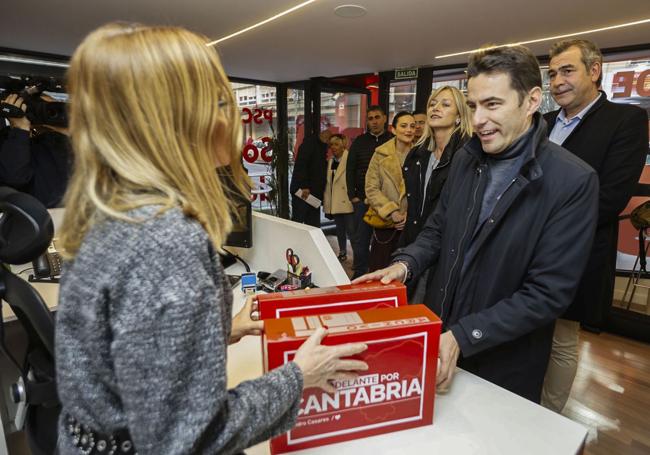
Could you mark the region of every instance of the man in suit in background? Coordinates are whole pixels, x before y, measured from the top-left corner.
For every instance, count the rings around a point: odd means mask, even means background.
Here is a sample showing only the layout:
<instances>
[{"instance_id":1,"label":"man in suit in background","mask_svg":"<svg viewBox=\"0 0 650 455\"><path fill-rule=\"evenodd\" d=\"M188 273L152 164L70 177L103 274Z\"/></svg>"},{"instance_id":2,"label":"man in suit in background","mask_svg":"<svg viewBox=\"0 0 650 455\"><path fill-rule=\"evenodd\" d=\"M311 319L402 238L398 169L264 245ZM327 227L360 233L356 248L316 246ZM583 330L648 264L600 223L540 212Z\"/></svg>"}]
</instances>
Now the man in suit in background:
<instances>
[{"instance_id":1,"label":"man in suit in background","mask_svg":"<svg viewBox=\"0 0 650 455\"><path fill-rule=\"evenodd\" d=\"M626 206L634 192L645 162L648 149L648 117L645 111L635 106L613 103L607 100L605 93L599 90L602 79L602 54L593 42L583 40L566 40L553 45L550 51L549 77L552 96L562 109L545 114L550 140L569 150L596 170L599 178L599 210L595 238L586 269L573 302L556 324L552 350L542 396L542 405L560 413L567 401L576 372L578 359L578 332L581 324L587 330L598 332L603 328L613 298L618 234L618 215Z\"/></svg>"}]
</instances>

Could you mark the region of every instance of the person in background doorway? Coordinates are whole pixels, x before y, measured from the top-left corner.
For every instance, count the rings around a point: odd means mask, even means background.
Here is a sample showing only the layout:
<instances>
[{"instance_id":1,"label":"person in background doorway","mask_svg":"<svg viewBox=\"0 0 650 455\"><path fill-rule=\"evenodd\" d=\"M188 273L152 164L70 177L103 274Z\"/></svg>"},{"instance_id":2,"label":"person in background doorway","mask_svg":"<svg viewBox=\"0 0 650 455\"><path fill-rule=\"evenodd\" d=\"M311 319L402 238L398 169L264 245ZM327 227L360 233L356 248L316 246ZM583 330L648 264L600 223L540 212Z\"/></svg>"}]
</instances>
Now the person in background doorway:
<instances>
[{"instance_id":1,"label":"person in background doorway","mask_svg":"<svg viewBox=\"0 0 650 455\"><path fill-rule=\"evenodd\" d=\"M405 247L414 241L430 215L435 209L448 176L454 154L460 148L471 138L472 131L470 110L467 106L465 97L457 88L444 86L433 91L427 102L427 122L424 128L424 133L407 156L403 166L403 170L407 196L407 218L405 227L400 238L399 247ZM428 269L417 282L409 285L409 297L413 302L423 302L425 286L430 271Z\"/></svg>"},{"instance_id":2,"label":"person in background doorway","mask_svg":"<svg viewBox=\"0 0 650 455\"><path fill-rule=\"evenodd\" d=\"M253 296L247 299L241 311L232 319L233 295L217 253L231 229L233 204L215 169L230 165L233 186L242 197L250 194L249 180L241 164L241 122L236 100L216 52L205 44L208 38L177 27L150 27L116 22L95 30L83 40L71 59L67 82L70 94L70 129L75 157L72 177L65 197L66 209L59 243L66 258L60 287L55 340L57 392L62 405L57 454L112 453L151 455L172 454L240 454L246 448L289 430L296 422L304 387L319 387L334 393L332 382L352 379L351 370L367 370L365 362L341 359L365 350L365 345L323 346L320 342L328 332L321 328L300 347L292 361L268 373L229 389L226 364L228 346L247 335L259 335L264 324L254 318Z\"/></svg>"},{"instance_id":3,"label":"person in background doorway","mask_svg":"<svg viewBox=\"0 0 650 455\"><path fill-rule=\"evenodd\" d=\"M306 202L310 194L322 202L325 188L326 177L328 141L333 133L327 129L306 138L299 148L294 166L290 188L292 199L292 220L320 228L321 212L320 206L314 207ZM301 190L301 197L296 196L297 190Z\"/></svg>"},{"instance_id":4,"label":"person in background doorway","mask_svg":"<svg viewBox=\"0 0 650 455\"><path fill-rule=\"evenodd\" d=\"M386 267L390 262L391 255L397 247L401 233L405 226L407 205L405 185L402 170L402 166L406 157L412 146L415 129L415 119L409 112L403 111L395 115L392 122L393 130L395 137L377 148L370 162L366 176L365 190L366 194L366 203L381 219L392 221L392 227L373 229L369 261L369 271L374 271Z\"/></svg>"},{"instance_id":5,"label":"person in background doorway","mask_svg":"<svg viewBox=\"0 0 650 455\"><path fill-rule=\"evenodd\" d=\"M578 365L578 342L580 323L587 330L599 332L604 326L613 297L617 251L619 215L633 195L645 163L648 147L648 117L646 111L636 106L610 102L600 89L602 78L602 54L595 44L586 40L568 40L554 44L550 50L549 74L551 94L561 109L545 114L550 141L561 145L595 169L599 178L599 207L595 238L590 250L588 263L572 304L556 323L551 354L542 395L542 404L552 410L561 412L568 398Z\"/></svg>"},{"instance_id":6,"label":"person in background doorway","mask_svg":"<svg viewBox=\"0 0 650 455\"><path fill-rule=\"evenodd\" d=\"M415 126L414 143L419 142L422 137L424 133L427 122L427 115L426 111L422 110L416 110L412 113L415 120Z\"/></svg>"},{"instance_id":7,"label":"person in background doorway","mask_svg":"<svg viewBox=\"0 0 650 455\"><path fill-rule=\"evenodd\" d=\"M333 217L336 225L336 230L339 249L338 259L343 262L347 260L347 237L352 238L354 225L353 207L347 193L346 170L348 151L346 148L347 138L341 134L334 134L330 137L329 144L333 156L328 160L327 171L327 180L323 203L324 213Z\"/></svg>"},{"instance_id":8,"label":"person in background doorway","mask_svg":"<svg viewBox=\"0 0 650 455\"><path fill-rule=\"evenodd\" d=\"M348 196L353 205L354 211L354 234L351 240L353 252L353 279L368 272L368 261L372 230L363 220L368 208L365 202L366 195L365 190L365 183L368 167L376 148L392 138L392 134L386 130L387 117L384 110L380 106L374 105L367 108L367 131L354 140L349 150L346 173Z\"/></svg>"}]
</instances>

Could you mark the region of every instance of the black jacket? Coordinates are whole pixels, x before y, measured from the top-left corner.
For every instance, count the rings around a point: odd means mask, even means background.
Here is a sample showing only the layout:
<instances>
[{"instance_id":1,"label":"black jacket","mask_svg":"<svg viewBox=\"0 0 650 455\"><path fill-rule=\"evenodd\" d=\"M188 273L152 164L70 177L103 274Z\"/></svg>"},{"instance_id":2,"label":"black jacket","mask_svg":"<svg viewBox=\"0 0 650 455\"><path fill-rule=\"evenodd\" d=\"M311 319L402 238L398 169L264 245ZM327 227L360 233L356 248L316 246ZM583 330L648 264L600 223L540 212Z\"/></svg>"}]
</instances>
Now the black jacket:
<instances>
[{"instance_id":1,"label":"black jacket","mask_svg":"<svg viewBox=\"0 0 650 455\"><path fill-rule=\"evenodd\" d=\"M602 93L600 98L591 108L562 145L595 169L599 177L599 208L596 234L584 275L573 303L562 317L578 321L597 327L602 327L606 312L612 302L614 285L618 236L618 215L626 206L634 192L643 169L648 151L648 117L646 111L635 106L613 103L606 99L606 95ZM553 130L559 110L544 115L548 125L548 134Z\"/></svg>"},{"instance_id":2,"label":"black jacket","mask_svg":"<svg viewBox=\"0 0 650 455\"><path fill-rule=\"evenodd\" d=\"M65 192L71 171L72 159L70 144L67 136L53 131L45 132L31 138L28 131L16 128L11 128L0 150L0 179L10 186L22 191L28 192L49 208L60 206Z\"/></svg>"},{"instance_id":3,"label":"black jacket","mask_svg":"<svg viewBox=\"0 0 650 455\"><path fill-rule=\"evenodd\" d=\"M431 138L419 146L412 149L404 160L403 173L406 187L408 207L407 212L407 222L400 238L400 246L405 246L413 242L419 233L427 219L436 207L441 193L448 176L452 159L455 152L465 144L470 138L462 135L457 131L451 137L440 158L440 162L432 172L426 194L424 186L428 164L432 153L428 148Z\"/></svg>"},{"instance_id":4,"label":"black jacket","mask_svg":"<svg viewBox=\"0 0 650 455\"><path fill-rule=\"evenodd\" d=\"M327 169L327 160L326 158L328 146L319 139L319 135L315 134L304 139L303 143L299 147L297 156L293 171L290 189L292 196L299 189L304 188L308 188L311 194L322 201L325 189Z\"/></svg>"},{"instance_id":5,"label":"black jacket","mask_svg":"<svg viewBox=\"0 0 650 455\"><path fill-rule=\"evenodd\" d=\"M485 157L479 140L476 136L456 153L438 205L414 243L399 251L394 259L407 261L415 277L432 265L436 265L435 274L427 288L427 305L442 318L445 328L452 331L462 351L461 365L482 377L530 399L538 401L550 350L554 321L570 304L583 271L593 236L597 211L597 176L589 166L562 148L547 141L545 122L535 113L532 133L528 141L525 160L514 182L500 198L489 218L472 240L487 179ZM476 246L470 264L462 264L471 239Z\"/></svg>"},{"instance_id":6,"label":"black jacket","mask_svg":"<svg viewBox=\"0 0 650 455\"><path fill-rule=\"evenodd\" d=\"M349 150L346 172L348 194L350 201L356 196L363 201L365 198L365 177L370 162L376 148L388 141L393 137L392 133L386 131L379 136L375 136L367 132L357 137L353 142Z\"/></svg>"}]
</instances>

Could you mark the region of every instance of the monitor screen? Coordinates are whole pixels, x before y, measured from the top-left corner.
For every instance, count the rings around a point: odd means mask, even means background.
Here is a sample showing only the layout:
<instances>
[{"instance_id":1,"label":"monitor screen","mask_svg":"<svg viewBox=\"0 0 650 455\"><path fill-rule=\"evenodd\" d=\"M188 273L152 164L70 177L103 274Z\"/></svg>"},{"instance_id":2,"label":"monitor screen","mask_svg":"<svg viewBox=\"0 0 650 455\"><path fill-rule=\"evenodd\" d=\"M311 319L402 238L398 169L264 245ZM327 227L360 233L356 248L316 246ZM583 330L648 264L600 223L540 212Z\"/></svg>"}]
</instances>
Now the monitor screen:
<instances>
[{"instance_id":1,"label":"monitor screen","mask_svg":"<svg viewBox=\"0 0 650 455\"><path fill-rule=\"evenodd\" d=\"M237 213L232 215L233 227L229 235L224 246L248 248L252 248L252 209L250 201L244 201L243 203L237 204L236 209Z\"/></svg>"},{"instance_id":2,"label":"monitor screen","mask_svg":"<svg viewBox=\"0 0 650 455\"><path fill-rule=\"evenodd\" d=\"M231 214L231 217L233 225L232 230L223 246L250 248L252 247L252 208L250 199L243 196L234 189L230 175L230 167L226 166L217 169L217 173L221 179L225 191L229 196L234 198L235 212Z\"/></svg>"}]
</instances>

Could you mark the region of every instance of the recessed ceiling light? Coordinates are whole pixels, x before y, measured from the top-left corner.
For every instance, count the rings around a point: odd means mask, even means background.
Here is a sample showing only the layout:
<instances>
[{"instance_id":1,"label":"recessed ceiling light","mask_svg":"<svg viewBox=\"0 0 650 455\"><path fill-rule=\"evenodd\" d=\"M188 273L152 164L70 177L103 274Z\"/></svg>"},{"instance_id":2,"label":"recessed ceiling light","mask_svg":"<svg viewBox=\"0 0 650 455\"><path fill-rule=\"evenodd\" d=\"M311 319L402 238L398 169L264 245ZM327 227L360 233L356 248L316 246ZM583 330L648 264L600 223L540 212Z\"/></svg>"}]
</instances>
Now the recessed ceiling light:
<instances>
[{"instance_id":1,"label":"recessed ceiling light","mask_svg":"<svg viewBox=\"0 0 650 455\"><path fill-rule=\"evenodd\" d=\"M436 56L435 59L439 59L444 58L469 54L482 50L496 48L530 44L552 40L556 40L586 34L610 30L648 23L650 23L650 19L644 19L638 21L621 24L589 30L566 34L553 36L530 40L493 46L483 48L479 48L461 52Z\"/></svg>"},{"instance_id":2,"label":"recessed ceiling light","mask_svg":"<svg viewBox=\"0 0 650 455\"><path fill-rule=\"evenodd\" d=\"M366 8L359 5L347 4L345 5L341 5L335 8L334 12L337 16L345 18L356 18L364 16L367 12Z\"/></svg>"}]
</instances>

